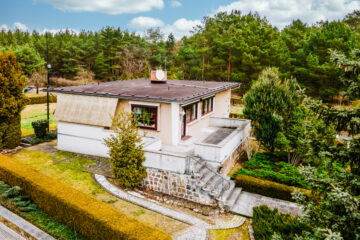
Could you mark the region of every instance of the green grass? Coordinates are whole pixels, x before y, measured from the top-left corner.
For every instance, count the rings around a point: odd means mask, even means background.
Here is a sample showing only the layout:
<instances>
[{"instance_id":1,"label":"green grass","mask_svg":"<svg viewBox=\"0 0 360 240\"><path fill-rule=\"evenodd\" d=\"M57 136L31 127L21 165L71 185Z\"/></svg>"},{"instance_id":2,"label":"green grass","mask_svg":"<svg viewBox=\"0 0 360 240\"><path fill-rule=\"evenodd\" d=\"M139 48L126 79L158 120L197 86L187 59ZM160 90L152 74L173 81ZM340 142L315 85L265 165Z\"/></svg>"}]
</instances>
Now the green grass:
<instances>
[{"instance_id":1,"label":"green grass","mask_svg":"<svg viewBox=\"0 0 360 240\"><path fill-rule=\"evenodd\" d=\"M106 202L116 209L137 220L143 223L168 233L172 234L185 229L188 225L165 216L140 207L138 206L114 197L101 188L93 179L91 174L83 171L87 165L96 163L95 161L84 158L77 157L77 155L73 153L58 151L51 155L45 152L34 150L24 149L12 155L12 158L56 179L73 187L78 190L83 192L103 202ZM46 144L55 144L53 142Z\"/></svg>"},{"instance_id":2,"label":"green grass","mask_svg":"<svg viewBox=\"0 0 360 240\"><path fill-rule=\"evenodd\" d=\"M241 114L242 116L244 107L243 105L232 105L230 111L232 113Z\"/></svg>"},{"instance_id":3,"label":"green grass","mask_svg":"<svg viewBox=\"0 0 360 240\"><path fill-rule=\"evenodd\" d=\"M26 136L34 134L34 131L31 124L34 121L42 119L47 119L47 108L46 104L34 104L32 105L27 105L23 111L21 113L21 124L22 136ZM53 118L53 113L56 107L56 103L51 103L50 106L50 130L56 130L56 122Z\"/></svg>"},{"instance_id":4,"label":"green grass","mask_svg":"<svg viewBox=\"0 0 360 240\"><path fill-rule=\"evenodd\" d=\"M244 224L241 226L237 228L230 229L224 230L209 230L209 240L240 240L238 239L245 240L250 240L248 229L249 220L246 220Z\"/></svg>"}]
</instances>

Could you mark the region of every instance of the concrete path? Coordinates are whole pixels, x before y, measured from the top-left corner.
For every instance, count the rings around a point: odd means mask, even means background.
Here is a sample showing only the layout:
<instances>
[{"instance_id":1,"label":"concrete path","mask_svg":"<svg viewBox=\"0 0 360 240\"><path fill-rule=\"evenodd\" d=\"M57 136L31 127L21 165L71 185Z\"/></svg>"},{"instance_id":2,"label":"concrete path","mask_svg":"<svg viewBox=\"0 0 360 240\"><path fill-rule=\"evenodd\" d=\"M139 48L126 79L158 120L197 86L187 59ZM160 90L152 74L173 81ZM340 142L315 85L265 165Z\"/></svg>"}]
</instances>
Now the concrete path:
<instances>
[{"instance_id":1,"label":"concrete path","mask_svg":"<svg viewBox=\"0 0 360 240\"><path fill-rule=\"evenodd\" d=\"M25 238L24 238L13 230L8 227L2 223L0 221L0 240L25 240Z\"/></svg>"},{"instance_id":2,"label":"concrete path","mask_svg":"<svg viewBox=\"0 0 360 240\"><path fill-rule=\"evenodd\" d=\"M94 174L95 180L106 190L110 193L124 200L128 201L145 208L162 214L182 222L192 225L194 225L202 222L202 220L192 216L160 205L144 198L144 199L131 195L121 190L112 184L107 180L105 176Z\"/></svg>"},{"instance_id":3,"label":"concrete path","mask_svg":"<svg viewBox=\"0 0 360 240\"><path fill-rule=\"evenodd\" d=\"M55 240L55 238L54 238L48 234L24 219L5 208L1 206L0 207L0 216L12 223L21 229L28 234L36 239L43 240Z\"/></svg>"},{"instance_id":4,"label":"concrete path","mask_svg":"<svg viewBox=\"0 0 360 240\"><path fill-rule=\"evenodd\" d=\"M112 184L107 180L105 176L94 174L94 178L98 183L102 187L107 191L113 195L122 199L156 212L185 223L192 225L192 226L177 234L175 238L177 240L206 240L208 237L208 229L225 229L236 228L240 226L245 222L246 218L238 216L234 216L234 218L230 221L221 223L217 225L210 225L203 221L193 216L180 212L158 204L154 201L148 200L140 195L140 197L138 193L136 196L123 191Z\"/></svg>"},{"instance_id":5,"label":"concrete path","mask_svg":"<svg viewBox=\"0 0 360 240\"><path fill-rule=\"evenodd\" d=\"M233 207L229 211L236 214L244 215L242 216L252 217L253 211L253 207L262 205L266 205L272 209L277 208L279 209L279 212L285 213L289 213L295 216L299 214L300 208L296 203L277 199L264 196L257 194L242 191Z\"/></svg>"}]
</instances>

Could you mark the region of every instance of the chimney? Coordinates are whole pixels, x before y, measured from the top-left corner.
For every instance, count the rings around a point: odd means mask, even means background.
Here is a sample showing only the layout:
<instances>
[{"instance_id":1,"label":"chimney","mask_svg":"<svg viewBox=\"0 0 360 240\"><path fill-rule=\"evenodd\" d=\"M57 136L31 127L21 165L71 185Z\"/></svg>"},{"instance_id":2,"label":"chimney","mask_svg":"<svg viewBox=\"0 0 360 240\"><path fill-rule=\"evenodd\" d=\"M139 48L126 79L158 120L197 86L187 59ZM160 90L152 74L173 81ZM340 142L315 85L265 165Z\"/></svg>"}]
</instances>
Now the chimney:
<instances>
[{"instance_id":1,"label":"chimney","mask_svg":"<svg viewBox=\"0 0 360 240\"><path fill-rule=\"evenodd\" d=\"M165 71L159 70L155 70L157 71L151 71L151 82L154 83L166 83L167 79L167 72Z\"/></svg>"}]
</instances>

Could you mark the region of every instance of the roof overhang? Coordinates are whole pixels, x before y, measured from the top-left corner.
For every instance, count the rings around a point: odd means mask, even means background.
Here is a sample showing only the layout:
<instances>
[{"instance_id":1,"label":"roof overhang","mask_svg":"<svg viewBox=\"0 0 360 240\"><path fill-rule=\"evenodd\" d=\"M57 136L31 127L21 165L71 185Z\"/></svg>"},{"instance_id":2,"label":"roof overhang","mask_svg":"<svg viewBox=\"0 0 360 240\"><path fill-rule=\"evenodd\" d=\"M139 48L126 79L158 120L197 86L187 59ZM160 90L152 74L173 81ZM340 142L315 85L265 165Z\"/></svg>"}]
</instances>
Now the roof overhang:
<instances>
[{"instance_id":1,"label":"roof overhang","mask_svg":"<svg viewBox=\"0 0 360 240\"><path fill-rule=\"evenodd\" d=\"M242 83L237 83L230 87L225 86L227 87L218 88L205 94L200 95L195 97L186 99L187 100L169 99L158 98L142 97L130 96L120 95L105 93L98 93L84 92L68 91L64 90L48 89L44 89L41 91L47 92L51 92L63 94L81 95L86 96L109 97L107 98L129 99L135 100L152 101L156 102L173 103L185 104L210 97L217 93L230 89L236 89L240 87Z\"/></svg>"}]
</instances>

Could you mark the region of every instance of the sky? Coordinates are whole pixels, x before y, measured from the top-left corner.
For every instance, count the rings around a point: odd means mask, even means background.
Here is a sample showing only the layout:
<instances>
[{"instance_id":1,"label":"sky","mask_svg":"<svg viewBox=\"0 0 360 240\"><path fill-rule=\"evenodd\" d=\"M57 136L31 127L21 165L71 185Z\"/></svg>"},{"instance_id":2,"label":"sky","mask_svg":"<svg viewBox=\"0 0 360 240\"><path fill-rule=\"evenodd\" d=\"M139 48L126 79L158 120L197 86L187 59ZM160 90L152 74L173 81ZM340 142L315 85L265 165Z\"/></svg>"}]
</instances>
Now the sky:
<instances>
[{"instance_id":1,"label":"sky","mask_svg":"<svg viewBox=\"0 0 360 240\"><path fill-rule=\"evenodd\" d=\"M241 10L243 14L256 11L262 16L267 18L271 24L281 29L290 24L293 19L300 19L309 24L322 20L336 20L341 19L348 13L360 8L360 0L241 0L237 1L231 0L0 0L0 30L19 29L23 31L31 31L36 30L42 33L46 31L55 32L65 29L69 29L78 32L82 30L88 30L97 31L106 26L110 26L143 34L149 27L159 27L166 37L171 31L177 39L190 34L194 26L201 24L204 16L210 16L222 11Z\"/></svg>"}]
</instances>

